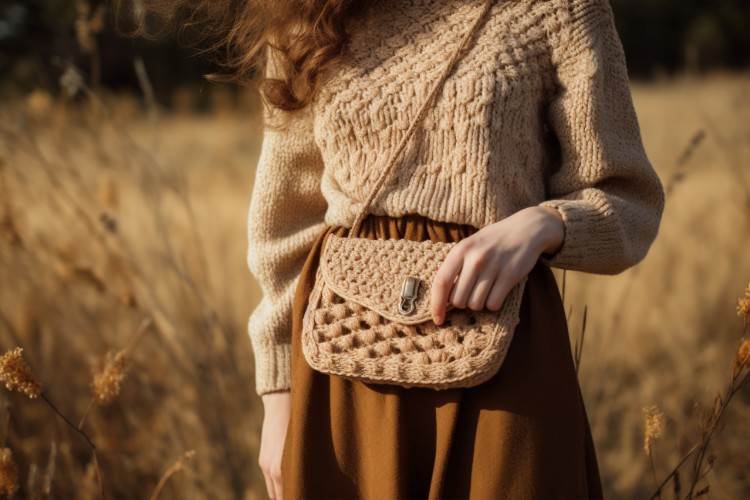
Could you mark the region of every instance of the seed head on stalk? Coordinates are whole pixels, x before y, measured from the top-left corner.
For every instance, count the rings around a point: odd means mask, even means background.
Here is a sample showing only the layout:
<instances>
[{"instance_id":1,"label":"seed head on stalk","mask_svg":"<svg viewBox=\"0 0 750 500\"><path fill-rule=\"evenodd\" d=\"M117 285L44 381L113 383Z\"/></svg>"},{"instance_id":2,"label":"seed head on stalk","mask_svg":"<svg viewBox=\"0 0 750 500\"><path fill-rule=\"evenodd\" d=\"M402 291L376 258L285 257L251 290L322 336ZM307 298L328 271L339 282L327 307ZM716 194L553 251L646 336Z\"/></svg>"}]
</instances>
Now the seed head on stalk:
<instances>
[{"instance_id":1,"label":"seed head on stalk","mask_svg":"<svg viewBox=\"0 0 750 500\"><path fill-rule=\"evenodd\" d=\"M644 428L645 432L644 447L646 454L650 456L652 453L652 444L654 440L661 436L662 430L663 412L656 406L645 407L643 411L644 415Z\"/></svg>"},{"instance_id":2,"label":"seed head on stalk","mask_svg":"<svg viewBox=\"0 0 750 500\"><path fill-rule=\"evenodd\" d=\"M741 370L746 369L750 369L750 339L744 338L741 342L739 347L736 353L733 366L733 374L736 376Z\"/></svg>"},{"instance_id":3,"label":"seed head on stalk","mask_svg":"<svg viewBox=\"0 0 750 500\"><path fill-rule=\"evenodd\" d=\"M0 494L12 499L20 488L18 467L13 455L12 451L9 447L0 448Z\"/></svg>"},{"instance_id":4,"label":"seed head on stalk","mask_svg":"<svg viewBox=\"0 0 750 500\"><path fill-rule=\"evenodd\" d=\"M750 322L750 285L749 283L744 292L744 295L738 299L737 310L738 316L742 317L747 326Z\"/></svg>"},{"instance_id":5,"label":"seed head on stalk","mask_svg":"<svg viewBox=\"0 0 750 500\"><path fill-rule=\"evenodd\" d=\"M5 383L8 390L17 391L33 399L39 396L42 392L42 387L41 383L22 357L23 348L18 347L8 351L0 357L0 381Z\"/></svg>"},{"instance_id":6,"label":"seed head on stalk","mask_svg":"<svg viewBox=\"0 0 750 500\"><path fill-rule=\"evenodd\" d=\"M125 377L128 359L125 351L119 351L115 353L108 353L102 369L95 375L92 383L93 393L93 402L97 404L104 405L108 404L115 400L120 393L121 389L121 384Z\"/></svg>"}]
</instances>

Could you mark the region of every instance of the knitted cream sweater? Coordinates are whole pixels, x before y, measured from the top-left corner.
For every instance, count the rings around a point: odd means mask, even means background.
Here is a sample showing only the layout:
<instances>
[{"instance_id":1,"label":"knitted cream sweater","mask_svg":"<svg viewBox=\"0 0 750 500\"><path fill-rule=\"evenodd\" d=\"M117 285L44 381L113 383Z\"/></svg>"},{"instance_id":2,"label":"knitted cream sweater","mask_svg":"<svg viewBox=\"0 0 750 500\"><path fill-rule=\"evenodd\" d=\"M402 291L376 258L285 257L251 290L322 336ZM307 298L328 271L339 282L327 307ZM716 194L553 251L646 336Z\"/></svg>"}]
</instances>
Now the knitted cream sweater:
<instances>
[{"instance_id":1,"label":"knitted cream sweater","mask_svg":"<svg viewBox=\"0 0 750 500\"><path fill-rule=\"evenodd\" d=\"M397 173L372 204L371 213L394 216L415 213L437 220L486 226L531 205L552 206L561 212L566 230L563 245L555 255L540 257L552 267L604 274L616 274L641 261L657 234L664 205L664 189L645 153L630 92L625 59L608 0L497 0L475 43L461 59L395 167ZM345 62L324 75L323 89L311 107L283 130L265 129L249 211L249 268L262 287L264 298L250 316L248 327L256 358L256 391L261 394L290 388L291 306L301 267L316 236L327 225L350 226L390 152L395 147L456 46L481 11L484 0L386 0L353 24ZM268 74L275 74L274 64L269 64Z\"/></svg>"}]
</instances>

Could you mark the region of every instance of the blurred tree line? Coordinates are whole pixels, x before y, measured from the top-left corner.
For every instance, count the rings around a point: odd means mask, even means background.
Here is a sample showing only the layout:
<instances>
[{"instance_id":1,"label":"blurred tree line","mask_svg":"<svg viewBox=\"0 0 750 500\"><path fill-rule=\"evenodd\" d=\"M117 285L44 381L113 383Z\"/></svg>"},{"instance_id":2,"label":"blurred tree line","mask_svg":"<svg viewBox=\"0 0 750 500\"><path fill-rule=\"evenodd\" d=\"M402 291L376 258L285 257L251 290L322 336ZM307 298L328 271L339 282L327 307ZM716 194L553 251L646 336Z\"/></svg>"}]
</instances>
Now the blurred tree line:
<instances>
[{"instance_id":1,"label":"blurred tree line","mask_svg":"<svg viewBox=\"0 0 750 500\"><path fill-rule=\"evenodd\" d=\"M616 19L617 27L624 46L631 76L651 77L661 73L673 73L679 70L702 71L720 68L747 68L750 64L750 0L610 0Z\"/></svg>"},{"instance_id":2,"label":"blurred tree line","mask_svg":"<svg viewBox=\"0 0 750 500\"><path fill-rule=\"evenodd\" d=\"M33 88L56 89L59 76L68 65L75 65L96 84L116 89L137 87L133 62L137 57L143 61L161 103L179 85L202 85L201 74L217 69L172 38L156 43L122 37L114 30L113 0L0 0L0 97L22 94ZM646 78L683 71L704 71L721 68L740 69L750 67L750 0L610 0L615 13L617 26L625 49L631 77Z\"/></svg>"}]
</instances>

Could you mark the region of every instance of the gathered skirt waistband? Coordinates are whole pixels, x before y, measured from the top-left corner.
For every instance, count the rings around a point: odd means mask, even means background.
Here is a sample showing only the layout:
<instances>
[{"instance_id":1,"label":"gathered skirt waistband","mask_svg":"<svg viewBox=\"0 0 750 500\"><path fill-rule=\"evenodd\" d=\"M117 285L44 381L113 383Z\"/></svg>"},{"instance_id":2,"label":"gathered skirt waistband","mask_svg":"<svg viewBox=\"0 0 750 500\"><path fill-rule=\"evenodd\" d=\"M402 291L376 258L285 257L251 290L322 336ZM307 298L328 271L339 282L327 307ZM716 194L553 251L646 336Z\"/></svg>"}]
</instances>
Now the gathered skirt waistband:
<instances>
[{"instance_id":1,"label":"gathered skirt waistband","mask_svg":"<svg viewBox=\"0 0 750 500\"><path fill-rule=\"evenodd\" d=\"M471 235L480 230L473 225L453 222L438 221L419 214L408 214L396 217L373 214L366 214L355 236L359 237L404 239L415 241L427 241L456 242ZM348 230L339 226L336 233L345 234Z\"/></svg>"}]
</instances>

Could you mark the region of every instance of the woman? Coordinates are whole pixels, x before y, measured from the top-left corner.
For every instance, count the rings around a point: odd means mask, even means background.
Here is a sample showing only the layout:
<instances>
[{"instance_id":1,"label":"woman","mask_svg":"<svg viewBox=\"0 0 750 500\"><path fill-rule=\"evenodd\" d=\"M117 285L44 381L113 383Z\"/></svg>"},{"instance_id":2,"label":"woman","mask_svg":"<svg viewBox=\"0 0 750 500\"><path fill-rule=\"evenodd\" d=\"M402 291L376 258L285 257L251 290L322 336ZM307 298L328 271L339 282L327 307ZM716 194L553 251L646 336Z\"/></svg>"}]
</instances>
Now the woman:
<instances>
[{"instance_id":1,"label":"woman","mask_svg":"<svg viewBox=\"0 0 750 500\"><path fill-rule=\"evenodd\" d=\"M572 361L564 312L551 267L606 274L618 273L642 260L656 236L664 204L663 188L645 153L631 99L624 56L607 0L496 1L470 50L462 58L426 119L417 151L398 167L397 182L375 201L358 237L458 241L435 277L431 307L435 323L443 321L446 306L499 309L510 289L524 276L528 276L515 335L502 368L491 380L472 388L440 391L349 381L315 371L306 362L300 347L301 320L326 236L345 232L377 175L378 160L393 148L454 46L482 8L484 1L401 0L375 3L365 12L330 27L350 27L340 64L326 75L313 104L284 131L266 131L249 214L249 266L263 287L266 296L250 318L249 331L256 352L257 386L265 407L260 459L271 498L300 498L596 498L602 495L594 448ZM285 89L275 95L282 105L294 100L294 78Z\"/></svg>"},{"instance_id":2,"label":"woman","mask_svg":"<svg viewBox=\"0 0 750 500\"><path fill-rule=\"evenodd\" d=\"M259 460L270 498L597 498L602 494L594 447L572 360L564 310L551 267L603 274L616 274L642 261L657 234L664 205L664 190L645 153L629 89L625 60L608 0L496 0L476 36L432 104L410 151L396 166L396 177L374 201L357 237L461 242L452 249L436 275L431 302L432 319L440 325L448 307L499 310L512 287L528 275L514 336L501 370L489 380L471 388L440 390L361 382L315 371L305 360L300 345L301 322L326 237L346 233L373 184L383 159L393 150L453 49L483 10L486 0L405 0L371 1L321 0L291 4L247 1L237 17L225 2L204 3L204 12L224 21L213 33L228 33L236 79L252 79L252 69L259 68L266 126L249 211L249 267L265 293L248 324L256 360L256 389L265 407Z\"/></svg>"}]
</instances>

